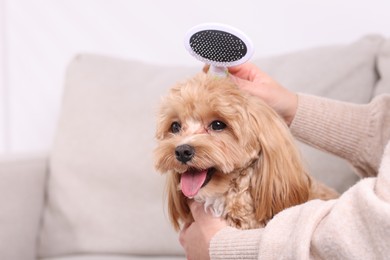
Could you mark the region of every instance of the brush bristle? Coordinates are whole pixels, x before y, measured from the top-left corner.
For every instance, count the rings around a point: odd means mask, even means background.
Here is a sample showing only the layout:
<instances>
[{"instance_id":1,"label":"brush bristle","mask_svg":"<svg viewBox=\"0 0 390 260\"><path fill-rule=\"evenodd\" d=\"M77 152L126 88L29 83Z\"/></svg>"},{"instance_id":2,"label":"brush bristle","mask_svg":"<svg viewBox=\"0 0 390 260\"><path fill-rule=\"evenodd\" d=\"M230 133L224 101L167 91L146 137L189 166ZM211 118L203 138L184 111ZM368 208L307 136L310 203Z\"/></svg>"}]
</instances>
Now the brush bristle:
<instances>
[{"instance_id":1,"label":"brush bristle","mask_svg":"<svg viewBox=\"0 0 390 260\"><path fill-rule=\"evenodd\" d=\"M191 48L193 52L202 58L210 61L219 63L220 65L224 63L228 64L228 63L240 60L242 58L247 54L247 47L241 39L234 35L230 33L222 31L216 30L204 30L196 33L192 35L189 42Z\"/></svg>"}]
</instances>

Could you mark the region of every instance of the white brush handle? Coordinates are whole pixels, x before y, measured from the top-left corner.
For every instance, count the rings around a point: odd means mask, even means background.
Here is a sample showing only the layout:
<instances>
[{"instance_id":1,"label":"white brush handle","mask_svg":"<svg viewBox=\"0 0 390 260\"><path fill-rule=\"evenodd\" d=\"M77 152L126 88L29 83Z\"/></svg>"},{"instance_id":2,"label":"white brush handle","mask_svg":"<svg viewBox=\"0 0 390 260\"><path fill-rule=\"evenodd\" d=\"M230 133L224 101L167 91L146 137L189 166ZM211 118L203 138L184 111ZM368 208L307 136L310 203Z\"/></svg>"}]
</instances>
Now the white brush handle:
<instances>
[{"instance_id":1,"label":"white brush handle","mask_svg":"<svg viewBox=\"0 0 390 260\"><path fill-rule=\"evenodd\" d=\"M228 71L226 67L222 67L216 66L211 65L208 72L209 73L212 75L214 75L220 77L226 77L228 75Z\"/></svg>"}]
</instances>

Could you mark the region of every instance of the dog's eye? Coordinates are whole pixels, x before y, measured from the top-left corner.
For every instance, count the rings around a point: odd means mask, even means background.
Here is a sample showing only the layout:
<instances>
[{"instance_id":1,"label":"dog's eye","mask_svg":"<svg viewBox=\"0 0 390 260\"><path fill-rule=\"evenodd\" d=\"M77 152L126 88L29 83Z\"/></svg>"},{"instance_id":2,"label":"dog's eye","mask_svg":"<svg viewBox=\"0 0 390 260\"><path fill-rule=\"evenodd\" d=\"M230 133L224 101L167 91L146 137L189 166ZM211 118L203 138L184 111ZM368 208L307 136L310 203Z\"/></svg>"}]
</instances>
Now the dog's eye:
<instances>
[{"instance_id":1,"label":"dog's eye","mask_svg":"<svg viewBox=\"0 0 390 260\"><path fill-rule=\"evenodd\" d=\"M181 128L181 125L177 122L176 121L172 123L170 129L170 130L172 133L176 133L180 132Z\"/></svg>"},{"instance_id":2,"label":"dog's eye","mask_svg":"<svg viewBox=\"0 0 390 260\"><path fill-rule=\"evenodd\" d=\"M220 131L226 128L226 124L225 123L221 121L216 120L214 121L210 124L210 128L215 131Z\"/></svg>"}]
</instances>

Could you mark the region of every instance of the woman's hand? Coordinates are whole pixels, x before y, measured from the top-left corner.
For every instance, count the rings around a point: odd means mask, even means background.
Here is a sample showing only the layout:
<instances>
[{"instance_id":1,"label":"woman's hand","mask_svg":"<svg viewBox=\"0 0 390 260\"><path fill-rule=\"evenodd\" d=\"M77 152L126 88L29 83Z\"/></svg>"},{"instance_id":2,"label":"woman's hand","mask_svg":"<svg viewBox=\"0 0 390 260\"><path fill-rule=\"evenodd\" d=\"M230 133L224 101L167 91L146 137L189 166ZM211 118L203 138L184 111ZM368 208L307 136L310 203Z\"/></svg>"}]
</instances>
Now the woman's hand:
<instances>
[{"instance_id":1,"label":"woman's hand","mask_svg":"<svg viewBox=\"0 0 390 260\"><path fill-rule=\"evenodd\" d=\"M291 124L296 112L298 102L296 94L283 87L277 82L258 68L258 67L251 63L245 63L245 64L229 68L229 70L232 80L242 89L260 98L276 111L285 121L289 125Z\"/></svg>"},{"instance_id":2,"label":"woman's hand","mask_svg":"<svg viewBox=\"0 0 390 260\"><path fill-rule=\"evenodd\" d=\"M296 112L298 100L296 94L283 87L269 76L258 68L257 66L248 62L241 65L229 68L230 77L238 86L240 88L260 98L277 112L285 121L289 125L291 124ZM210 65L205 65L203 68L204 73L208 71Z\"/></svg>"},{"instance_id":3,"label":"woman's hand","mask_svg":"<svg viewBox=\"0 0 390 260\"><path fill-rule=\"evenodd\" d=\"M194 222L186 224L181 231L179 236L179 240L185 251L187 259L192 260L200 259L204 260L210 259L209 254L209 250L210 242L213 236L219 231L225 227L227 227L227 223L222 219L213 217L211 213L204 210L204 205L200 203L194 201L190 201L189 204L194 220Z\"/></svg>"}]
</instances>

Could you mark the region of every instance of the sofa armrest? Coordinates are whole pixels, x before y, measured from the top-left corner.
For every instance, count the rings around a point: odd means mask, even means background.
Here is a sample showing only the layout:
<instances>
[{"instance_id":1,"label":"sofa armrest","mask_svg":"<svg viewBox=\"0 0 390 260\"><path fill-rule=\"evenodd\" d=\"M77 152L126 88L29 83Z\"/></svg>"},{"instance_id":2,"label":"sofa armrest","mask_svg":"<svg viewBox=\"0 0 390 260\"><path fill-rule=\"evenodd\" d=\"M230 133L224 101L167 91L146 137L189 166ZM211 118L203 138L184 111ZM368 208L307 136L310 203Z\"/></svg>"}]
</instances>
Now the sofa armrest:
<instances>
[{"instance_id":1,"label":"sofa armrest","mask_svg":"<svg viewBox=\"0 0 390 260\"><path fill-rule=\"evenodd\" d=\"M0 157L0 259L36 259L36 254L38 231L40 224L44 200L46 176L48 160L46 155L31 155L27 156L11 155L4 155Z\"/></svg>"}]
</instances>

